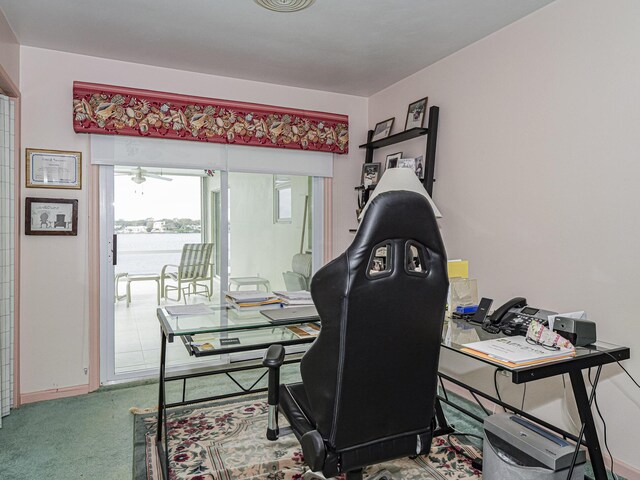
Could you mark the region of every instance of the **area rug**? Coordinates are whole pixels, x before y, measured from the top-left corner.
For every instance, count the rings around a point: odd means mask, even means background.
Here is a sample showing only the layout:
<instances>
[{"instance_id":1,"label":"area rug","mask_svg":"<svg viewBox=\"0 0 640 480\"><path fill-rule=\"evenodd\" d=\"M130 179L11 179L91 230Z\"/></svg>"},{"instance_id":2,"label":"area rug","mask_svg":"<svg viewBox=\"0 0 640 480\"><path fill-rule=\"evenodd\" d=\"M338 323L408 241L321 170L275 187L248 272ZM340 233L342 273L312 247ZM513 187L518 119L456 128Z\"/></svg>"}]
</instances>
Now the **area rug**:
<instances>
[{"instance_id":1,"label":"area rug","mask_svg":"<svg viewBox=\"0 0 640 480\"><path fill-rule=\"evenodd\" d=\"M272 480L302 480L306 473L309 479L309 469L305 463L299 444L293 435L284 436L275 442L266 441L267 405L263 396L252 396L241 400L212 403L189 408L173 409L168 416L168 437L170 456L170 480L229 480L233 479ZM471 445L465 445L452 438L453 446L444 438L435 438L429 454L412 459L407 458L368 467L365 471L365 479L421 479L444 480L481 479L480 473L471 466L471 461L456 452L460 448L472 457L480 456L480 452ZM156 413L135 415L134 432L134 480L160 480L162 475L155 445ZM280 419L281 427L286 426L286 421L281 414Z\"/></svg>"}]
</instances>

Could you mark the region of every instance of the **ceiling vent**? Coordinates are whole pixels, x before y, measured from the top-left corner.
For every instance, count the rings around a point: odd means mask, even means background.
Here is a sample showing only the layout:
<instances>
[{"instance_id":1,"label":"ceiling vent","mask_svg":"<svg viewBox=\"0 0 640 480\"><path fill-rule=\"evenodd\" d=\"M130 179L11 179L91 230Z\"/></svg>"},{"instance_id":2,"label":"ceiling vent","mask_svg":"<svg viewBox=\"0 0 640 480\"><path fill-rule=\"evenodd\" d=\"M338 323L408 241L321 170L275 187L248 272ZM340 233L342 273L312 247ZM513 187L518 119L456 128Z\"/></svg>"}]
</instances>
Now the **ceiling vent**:
<instances>
[{"instance_id":1,"label":"ceiling vent","mask_svg":"<svg viewBox=\"0 0 640 480\"><path fill-rule=\"evenodd\" d=\"M312 5L316 0L254 0L256 4L257 4L267 9L277 12L294 12L302 10Z\"/></svg>"}]
</instances>

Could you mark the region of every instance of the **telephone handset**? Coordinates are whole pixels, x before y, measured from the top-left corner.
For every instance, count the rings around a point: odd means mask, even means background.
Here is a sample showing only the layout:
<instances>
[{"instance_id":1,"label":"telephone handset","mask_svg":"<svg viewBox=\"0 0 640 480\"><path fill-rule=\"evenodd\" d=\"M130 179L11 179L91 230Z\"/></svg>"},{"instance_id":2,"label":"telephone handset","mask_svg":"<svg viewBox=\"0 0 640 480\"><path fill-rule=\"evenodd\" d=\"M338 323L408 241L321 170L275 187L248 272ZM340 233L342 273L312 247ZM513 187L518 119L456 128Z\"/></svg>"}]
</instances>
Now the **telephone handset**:
<instances>
[{"instance_id":1,"label":"telephone handset","mask_svg":"<svg viewBox=\"0 0 640 480\"><path fill-rule=\"evenodd\" d=\"M489 316L490 323L494 325L503 323L503 320L508 320L506 317L510 310L514 308L520 308L526 306L527 302L526 298L522 297L515 297L504 304L494 311L492 315Z\"/></svg>"},{"instance_id":2,"label":"telephone handset","mask_svg":"<svg viewBox=\"0 0 640 480\"><path fill-rule=\"evenodd\" d=\"M488 319L483 326L485 330L491 333L498 333L501 331L507 335L526 335L527 330L532 320L536 320L544 325L548 325L548 316L558 313L527 306L527 300L522 297L515 297L507 302L496 310Z\"/></svg>"}]
</instances>

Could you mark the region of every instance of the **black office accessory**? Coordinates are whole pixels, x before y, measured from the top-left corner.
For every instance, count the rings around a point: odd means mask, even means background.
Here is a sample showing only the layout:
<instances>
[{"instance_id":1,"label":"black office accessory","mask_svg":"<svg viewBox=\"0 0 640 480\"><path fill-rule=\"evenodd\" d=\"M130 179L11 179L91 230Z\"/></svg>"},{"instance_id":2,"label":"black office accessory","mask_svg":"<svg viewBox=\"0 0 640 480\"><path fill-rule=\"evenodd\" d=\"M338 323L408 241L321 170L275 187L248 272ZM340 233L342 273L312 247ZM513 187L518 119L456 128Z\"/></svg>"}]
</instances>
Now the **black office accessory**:
<instances>
[{"instance_id":1,"label":"black office accessory","mask_svg":"<svg viewBox=\"0 0 640 480\"><path fill-rule=\"evenodd\" d=\"M493 299L486 298L482 298L475 313L468 322L479 324L483 324L488 314L490 308L493 302Z\"/></svg>"},{"instance_id":2,"label":"black office accessory","mask_svg":"<svg viewBox=\"0 0 640 480\"><path fill-rule=\"evenodd\" d=\"M522 297L515 297L507 302L496 310L489 318L489 322L485 322L483 328L491 333L497 333L500 331L507 335L525 335L532 320L536 320L544 325L548 325L548 316L556 314L555 312L527 306L527 300Z\"/></svg>"},{"instance_id":3,"label":"black office accessory","mask_svg":"<svg viewBox=\"0 0 640 480\"><path fill-rule=\"evenodd\" d=\"M575 346L585 346L593 344L597 340L596 331L596 326L595 322L587 320L559 316L555 318L553 325L553 330L571 342Z\"/></svg>"},{"instance_id":4,"label":"black office accessory","mask_svg":"<svg viewBox=\"0 0 640 480\"><path fill-rule=\"evenodd\" d=\"M311 280L311 294L322 321L322 327L319 336L301 360L302 383L279 385L279 370L285 351L280 345L272 345L266 352L263 363L269 370L269 409L267 439L276 440L279 434L277 422L278 409L283 412L302 447L305 461L312 471L320 471L328 478L347 472L347 479L362 479L362 468L382 461L429 452L433 433L438 360L448 287L446 255L432 208L424 196L408 191L391 191L380 194L372 200L352 243L346 252L319 270ZM422 269L410 268L418 255ZM384 267L380 268L380 257L385 257Z\"/></svg>"}]
</instances>

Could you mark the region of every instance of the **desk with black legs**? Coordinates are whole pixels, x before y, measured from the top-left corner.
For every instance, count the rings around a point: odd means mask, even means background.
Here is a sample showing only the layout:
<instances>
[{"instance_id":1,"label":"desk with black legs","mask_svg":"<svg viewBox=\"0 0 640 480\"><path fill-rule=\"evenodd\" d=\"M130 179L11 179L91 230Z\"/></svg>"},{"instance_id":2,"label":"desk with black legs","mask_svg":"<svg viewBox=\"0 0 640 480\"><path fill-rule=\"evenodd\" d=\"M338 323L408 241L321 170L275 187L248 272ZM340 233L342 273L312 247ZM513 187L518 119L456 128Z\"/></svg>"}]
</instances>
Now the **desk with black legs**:
<instances>
[{"instance_id":1,"label":"desk with black legs","mask_svg":"<svg viewBox=\"0 0 640 480\"><path fill-rule=\"evenodd\" d=\"M199 356L219 355L267 349L271 344L292 345L311 343L315 337L299 338L288 327L309 322L295 319L285 323L274 325L258 312L240 314L223 306L217 306L207 315L171 316L162 308L157 309L162 335L157 430L157 446L166 479L168 473L166 423L166 409L172 407L264 390L254 388L258 382L246 389L236 382L243 392L192 400L185 400L186 379L223 373L231 378L234 372L263 368L260 361L251 361L202 367L177 374L167 374L166 367L167 343L173 342L175 337L181 338L190 355ZM438 427L437 435L451 432L439 403L448 404L482 423L482 418L449 400L442 379L446 380L467 390L475 397L483 397L552 431L588 448L596 480L607 480L606 470L591 409L594 394L603 365L630 358L630 348L599 342L588 348L579 346L575 357L543 364L511 369L462 351L463 344L498 337L464 321L447 320L443 330L442 347L509 372L513 383L519 384L568 373L582 423L582 432L577 436L563 430L443 373L439 372L443 394L438 396L436 412ZM165 386L168 381L183 381L182 401L167 403ZM213 349L206 351L196 346L192 336L200 333L217 335L218 339ZM590 368L597 369L591 392L587 391L582 372ZM299 362L301 354L287 356L285 363Z\"/></svg>"},{"instance_id":2,"label":"desk with black legs","mask_svg":"<svg viewBox=\"0 0 640 480\"><path fill-rule=\"evenodd\" d=\"M266 373L261 360L250 360L202 366L169 374L166 367L167 353L167 343L172 343L176 337L180 338L191 356L199 357L216 356L264 350L274 343L289 346L311 343L315 339L313 335L303 336L299 329L291 328L311 323L308 319L293 319L273 324L258 311L238 312L224 305L218 305L209 307L210 313L195 315L170 315L165 308L157 308L157 315L161 328L161 354L160 363L156 444L164 478L169 479L168 470L167 409L184 405L262 391L267 388L255 388ZM227 375L241 390L235 393L186 400L186 381L189 379L220 374ZM245 389L233 376L235 372L259 369L263 371L254 384ZM166 384L173 381L182 382L182 401L167 402ZM293 353L286 356L284 363L300 362L301 354ZM196 335L208 337L200 340Z\"/></svg>"},{"instance_id":3,"label":"desk with black legs","mask_svg":"<svg viewBox=\"0 0 640 480\"><path fill-rule=\"evenodd\" d=\"M587 447L596 480L607 480L607 474L591 409L592 404L603 365L630 358L630 348L602 342L598 342L588 347L577 347L575 357L541 364L515 368L508 368L500 364L473 355L463 350L463 344L495 338L499 336L487 333L478 326L473 326L465 321L452 319L446 322L443 331L442 347L509 372L513 383L520 384L568 373L581 421L581 433L576 436L523 411L443 373L439 373L443 394L438 396L438 400L455 408L481 422L482 418L452 402L448 398L442 382L443 379L467 390L475 397L479 396L489 400L539 424L552 431ZM583 376L583 371L595 367L595 375L592 388L588 393ZM438 421L440 429L447 431L446 420L439 410Z\"/></svg>"}]
</instances>

